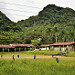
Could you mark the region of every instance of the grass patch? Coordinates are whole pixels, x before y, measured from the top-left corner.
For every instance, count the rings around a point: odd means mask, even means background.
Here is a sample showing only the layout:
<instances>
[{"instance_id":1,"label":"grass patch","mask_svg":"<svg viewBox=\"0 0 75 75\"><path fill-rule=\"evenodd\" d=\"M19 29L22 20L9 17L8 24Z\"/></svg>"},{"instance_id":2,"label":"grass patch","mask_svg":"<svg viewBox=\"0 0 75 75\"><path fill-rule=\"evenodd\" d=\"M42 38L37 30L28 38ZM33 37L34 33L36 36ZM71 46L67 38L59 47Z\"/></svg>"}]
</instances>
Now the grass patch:
<instances>
[{"instance_id":1,"label":"grass patch","mask_svg":"<svg viewBox=\"0 0 75 75\"><path fill-rule=\"evenodd\" d=\"M34 54L39 55L44 55L51 56L53 54L56 56L60 56L56 54L60 53L60 51L53 51L47 50L43 50L41 51L27 51L15 52L0 52L0 55L3 54L3 56L8 56L9 57L13 55L15 55L16 57L17 54L25 56L26 55L36 55ZM65 55L68 57L75 57L75 52L73 51L71 51L67 54ZM65 53L67 52L63 51L61 52Z\"/></svg>"},{"instance_id":2,"label":"grass patch","mask_svg":"<svg viewBox=\"0 0 75 75\"><path fill-rule=\"evenodd\" d=\"M75 57L75 52L74 51L70 51L67 55L67 57Z\"/></svg>"},{"instance_id":3,"label":"grass patch","mask_svg":"<svg viewBox=\"0 0 75 75\"><path fill-rule=\"evenodd\" d=\"M75 60L69 60L63 59L59 59L59 63L57 65L56 60L55 58L51 59L53 58L49 59L34 59L36 60L32 59L18 59L14 60L10 59L0 59L0 75L74 75L75 74L74 69L75 71Z\"/></svg>"},{"instance_id":4,"label":"grass patch","mask_svg":"<svg viewBox=\"0 0 75 75\"><path fill-rule=\"evenodd\" d=\"M49 55L50 57L50 55L59 53L61 51L53 51L47 50L44 50L40 51L27 51L15 52L0 52L0 54L9 55L21 54L24 55L35 55L33 54L40 55Z\"/></svg>"}]
</instances>

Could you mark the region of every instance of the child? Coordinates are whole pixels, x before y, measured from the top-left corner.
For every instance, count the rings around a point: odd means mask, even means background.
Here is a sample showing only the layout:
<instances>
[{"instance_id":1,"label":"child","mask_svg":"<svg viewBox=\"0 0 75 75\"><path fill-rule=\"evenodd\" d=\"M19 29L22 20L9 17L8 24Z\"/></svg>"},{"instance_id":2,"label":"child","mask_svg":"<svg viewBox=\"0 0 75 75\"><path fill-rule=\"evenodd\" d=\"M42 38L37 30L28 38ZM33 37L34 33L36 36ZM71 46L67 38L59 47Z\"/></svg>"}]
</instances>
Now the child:
<instances>
[{"instance_id":1,"label":"child","mask_svg":"<svg viewBox=\"0 0 75 75\"><path fill-rule=\"evenodd\" d=\"M40 50L41 52L41 49Z\"/></svg>"},{"instance_id":2,"label":"child","mask_svg":"<svg viewBox=\"0 0 75 75\"><path fill-rule=\"evenodd\" d=\"M60 54L63 56L63 53Z\"/></svg>"},{"instance_id":3,"label":"child","mask_svg":"<svg viewBox=\"0 0 75 75\"><path fill-rule=\"evenodd\" d=\"M19 54L17 56L19 59Z\"/></svg>"},{"instance_id":4,"label":"child","mask_svg":"<svg viewBox=\"0 0 75 75\"><path fill-rule=\"evenodd\" d=\"M3 54L1 54L1 59L3 56Z\"/></svg>"},{"instance_id":5,"label":"child","mask_svg":"<svg viewBox=\"0 0 75 75\"><path fill-rule=\"evenodd\" d=\"M12 57L14 60L14 55Z\"/></svg>"},{"instance_id":6,"label":"child","mask_svg":"<svg viewBox=\"0 0 75 75\"><path fill-rule=\"evenodd\" d=\"M34 59L36 59L36 55L34 55Z\"/></svg>"},{"instance_id":7,"label":"child","mask_svg":"<svg viewBox=\"0 0 75 75\"><path fill-rule=\"evenodd\" d=\"M57 63L59 63L59 59L57 57L56 59Z\"/></svg>"},{"instance_id":8,"label":"child","mask_svg":"<svg viewBox=\"0 0 75 75\"><path fill-rule=\"evenodd\" d=\"M52 57L54 57L54 54L52 54Z\"/></svg>"},{"instance_id":9,"label":"child","mask_svg":"<svg viewBox=\"0 0 75 75\"><path fill-rule=\"evenodd\" d=\"M61 52L61 47L60 50Z\"/></svg>"}]
</instances>

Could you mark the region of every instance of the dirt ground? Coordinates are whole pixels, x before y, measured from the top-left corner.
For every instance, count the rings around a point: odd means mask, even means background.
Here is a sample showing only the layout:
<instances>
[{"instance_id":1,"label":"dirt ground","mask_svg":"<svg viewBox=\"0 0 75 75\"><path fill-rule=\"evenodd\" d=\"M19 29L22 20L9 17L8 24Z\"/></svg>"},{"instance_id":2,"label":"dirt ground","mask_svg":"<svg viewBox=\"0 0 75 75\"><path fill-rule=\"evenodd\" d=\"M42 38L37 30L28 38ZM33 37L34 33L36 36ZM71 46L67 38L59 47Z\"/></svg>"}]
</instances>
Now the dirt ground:
<instances>
[{"instance_id":1,"label":"dirt ground","mask_svg":"<svg viewBox=\"0 0 75 75\"><path fill-rule=\"evenodd\" d=\"M75 57L71 57L59 56L54 56L54 58L57 57L55 58L67 59L72 60L70 59L75 60ZM31 55L26 55L28 56L20 56L19 59L30 58L31 59L35 57ZM48 58L52 58L52 56L43 56L40 55L36 56L36 60L38 58L43 58L47 59ZM12 59L12 56L4 56L1 58L0 56L0 59ZM16 55L14 58L17 59L18 59Z\"/></svg>"}]
</instances>

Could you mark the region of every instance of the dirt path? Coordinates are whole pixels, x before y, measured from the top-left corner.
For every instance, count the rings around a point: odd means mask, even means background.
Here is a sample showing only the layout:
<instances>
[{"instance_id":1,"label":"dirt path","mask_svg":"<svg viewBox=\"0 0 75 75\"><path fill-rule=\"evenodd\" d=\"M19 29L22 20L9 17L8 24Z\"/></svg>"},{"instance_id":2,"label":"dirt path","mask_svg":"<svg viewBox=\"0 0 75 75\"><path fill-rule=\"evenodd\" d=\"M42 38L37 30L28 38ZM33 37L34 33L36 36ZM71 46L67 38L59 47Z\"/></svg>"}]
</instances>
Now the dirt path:
<instances>
[{"instance_id":1,"label":"dirt path","mask_svg":"<svg viewBox=\"0 0 75 75\"><path fill-rule=\"evenodd\" d=\"M64 59L72 59L73 60L74 59L75 61L75 57L71 57L59 56L55 56L53 57ZM20 56L19 60L20 59L29 58L31 59L35 57L31 55L32 56L28 55L30 56L26 55L28 56ZM40 56L36 56L36 58L43 58L47 59L48 58L52 58L52 56L44 56L38 55ZM0 60L1 59L12 59L12 56L9 57L9 56L4 57L6 56L2 57L2 58L0 56ZM18 59L16 55L15 58L16 59Z\"/></svg>"}]
</instances>

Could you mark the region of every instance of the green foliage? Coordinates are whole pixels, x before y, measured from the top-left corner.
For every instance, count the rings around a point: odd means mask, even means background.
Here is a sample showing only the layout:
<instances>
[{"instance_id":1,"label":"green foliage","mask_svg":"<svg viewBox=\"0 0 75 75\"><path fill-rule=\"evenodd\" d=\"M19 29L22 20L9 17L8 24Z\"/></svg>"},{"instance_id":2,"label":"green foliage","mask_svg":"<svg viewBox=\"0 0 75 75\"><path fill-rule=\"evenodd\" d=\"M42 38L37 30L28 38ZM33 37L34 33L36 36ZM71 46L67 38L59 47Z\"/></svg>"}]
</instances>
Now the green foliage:
<instances>
[{"instance_id":1,"label":"green foliage","mask_svg":"<svg viewBox=\"0 0 75 75\"><path fill-rule=\"evenodd\" d=\"M37 46L35 47L39 47L41 45L40 42L41 41L35 40L31 40L32 45Z\"/></svg>"},{"instance_id":2,"label":"green foliage","mask_svg":"<svg viewBox=\"0 0 75 75\"><path fill-rule=\"evenodd\" d=\"M65 8L59 7L55 5L49 5L51 4L47 5L48 6L44 7L42 11L41 10L37 16L32 16L25 20L17 21L19 22L15 23L11 21L1 12L0 13L0 37L1 35L0 39L0 43L3 44L18 43L31 43L31 40L35 40L39 38L43 39L41 40L41 44L45 44L54 43L57 41L58 42L62 42L62 39L64 36L65 42L75 41L75 11L70 8ZM1 40L2 38L3 36L3 40Z\"/></svg>"},{"instance_id":3,"label":"green foliage","mask_svg":"<svg viewBox=\"0 0 75 75\"><path fill-rule=\"evenodd\" d=\"M73 59L70 60L66 59L59 59L59 63L57 65L56 60L55 58L53 59L35 59L37 60L31 59L18 59L14 60L8 59L10 60L6 59L7 60L3 59L0 59L0 75L63 75L61 74L66 75L74 75L75 74L74 69L75 71L75 60Z\"/></svg>"}]
</instances>

